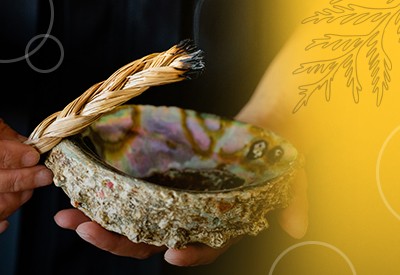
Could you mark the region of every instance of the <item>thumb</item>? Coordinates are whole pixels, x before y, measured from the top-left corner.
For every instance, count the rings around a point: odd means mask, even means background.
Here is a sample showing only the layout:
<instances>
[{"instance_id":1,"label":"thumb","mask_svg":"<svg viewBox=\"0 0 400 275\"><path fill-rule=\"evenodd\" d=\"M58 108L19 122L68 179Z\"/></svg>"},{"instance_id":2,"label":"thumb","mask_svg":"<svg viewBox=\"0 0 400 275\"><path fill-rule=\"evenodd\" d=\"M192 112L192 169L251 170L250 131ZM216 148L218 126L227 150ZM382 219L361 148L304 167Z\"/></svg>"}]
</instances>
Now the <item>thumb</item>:
<instances>
[{"instance_id":1,"label":"thumb","mask_svg":"<svg viewBox=\"0 0 400 275\"><path fill-rule=\"evenodd\" d=\"M301 169L293 181L291 186L292 194L292 199L288 207L279 211L278 216L278 221L283 230L287 232L291 237L298 239L302 238L306 234L308 227L308 208L307 185L307 177L304 169Z\"/></svg>"}]
</instances>

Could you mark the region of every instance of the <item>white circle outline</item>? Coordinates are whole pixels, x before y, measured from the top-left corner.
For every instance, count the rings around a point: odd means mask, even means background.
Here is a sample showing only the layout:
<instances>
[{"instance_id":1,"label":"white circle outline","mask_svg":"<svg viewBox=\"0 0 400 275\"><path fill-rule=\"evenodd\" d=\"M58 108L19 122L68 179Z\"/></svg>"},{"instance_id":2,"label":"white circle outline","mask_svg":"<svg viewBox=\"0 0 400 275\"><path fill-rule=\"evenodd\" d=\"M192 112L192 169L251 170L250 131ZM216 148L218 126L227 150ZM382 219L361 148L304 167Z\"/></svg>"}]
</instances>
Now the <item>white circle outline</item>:
<instances>
[{"instance_id":1,"label":"white circle outline","mask_svg":"<svg viewBox=\"0 0 400 275\"><path fill-rule=\"evenodd\" d=\"M384 152L388 144L396 133L400 131L400 125L393 130L385 140L379 152L379 153L376 165L376 180L378 188L379 193L385 205L390 212L399 220L400 220L400 215L397 211L393 209L389 202L388 202L382 189L382 185L380 179L380 170L381 160Z\"/></svg>"},{"instance_id":2,"label":"white circle outline","mask_svg":"<svg viewBox=\"0 0 400 275\"><path fill-rule=\"evenodd\" d=\"M50 10L50 19L49 26L47 30L45 35L41 35L44 39L31 51L27 53L25 50L25 55L16 58L8 59L0 59L0 63L6 64L15 63L23 60L27 60L30 56L37 52L44 44L46 41L49 36L50 38L50 33L53 27L54 21L54 5L52 1L53 0L49 0ZM33 40L39 36L35 36L30 40L28 44ZM27 48L29 48L27 44L26 50Z\"/></svg>"},{"instance_id":3,"label":"white circle outline","mask_svg":"<svg viewBox=\"0 0 400 275\"><path fill-rule=\"evenodd\" d=\"M274 269L275 271L276 266L283 257L291 251L297 248L309 245L313 245L322 246L328 248L332 250L338 254L346 261L352 272L355 275L357 274L354 266L346 254L336 247L328 243L319 241L305 241L293 245L284 250L275 260L270 269L268 275L273 275Z\"/></svg>"},{"instance_id":4,"label":"white circle outline","mask_svg":"<svg viewBox=\"0 0 400 275\"><path fill-rule=\"evenodd\" d=\"M64 58L64 50L61 42L55 37L51 35L45 34L41 34L32 38L28 43L26 47L25 52L28 52L29 48L33 42L35 40L43 37L49 38L56 42L60 49L61 54L60 59L57 64L53 67L49 69L40 69L34 66L30 60L28 53L26 56L26 61L31 68L36 71L40 73L50 73L56 70L61 64Z\"/></svg>"}]
</instances>

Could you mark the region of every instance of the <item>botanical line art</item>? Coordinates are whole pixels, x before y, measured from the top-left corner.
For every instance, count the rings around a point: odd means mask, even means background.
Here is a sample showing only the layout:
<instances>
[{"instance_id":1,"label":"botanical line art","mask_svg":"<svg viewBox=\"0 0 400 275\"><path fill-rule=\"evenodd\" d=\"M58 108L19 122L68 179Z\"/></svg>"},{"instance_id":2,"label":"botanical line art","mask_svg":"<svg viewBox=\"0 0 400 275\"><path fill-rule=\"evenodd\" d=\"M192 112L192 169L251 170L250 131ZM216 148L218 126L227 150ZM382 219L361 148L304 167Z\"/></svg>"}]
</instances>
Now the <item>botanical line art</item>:
<instances>
[{"instance_id":1,"label":"botanical line art","mask_svg":"<svg viewBox=\"0 0 400 275\"><path fill-rule=\"evenodd\" d=\"M392 62L385 48L385 41L389 27L394 26L400 39L400 0L387 0L385 7L372 7L349 3L345 0L331 0L330 8L326 8L303 20L303 24L311 23L318 24L322 22L358 26L364 25L368 27L365 33L344 34L330 33L326 34L322 37L314 39L305 49L308 51L318 49L328 51L330 58L302 63L292 74L313 74L318 76L317 81L299 86L300 99L293 109L293 113L306 106L311 96L317 91L324 92L326 101L330 100L332 93L332 82L338 77L345 77L347 87L351 89L354 102L358 103L363 88L363 84L359 76L359 70L360 62L366 62L371 82L371 89L376 98L376 106L380 107L385 92L388 91L391 78Z\"/></svg>"}]
</instances>

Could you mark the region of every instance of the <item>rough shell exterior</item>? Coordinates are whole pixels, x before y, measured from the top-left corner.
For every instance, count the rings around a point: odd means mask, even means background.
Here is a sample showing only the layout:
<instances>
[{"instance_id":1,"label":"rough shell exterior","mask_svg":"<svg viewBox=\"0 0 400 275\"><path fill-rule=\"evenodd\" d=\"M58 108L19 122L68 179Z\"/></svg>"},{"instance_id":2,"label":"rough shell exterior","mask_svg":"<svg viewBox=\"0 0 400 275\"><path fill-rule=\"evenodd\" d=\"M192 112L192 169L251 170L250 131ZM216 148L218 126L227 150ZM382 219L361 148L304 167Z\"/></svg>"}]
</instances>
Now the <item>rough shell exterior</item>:
<instances>
[{"instance_id":1,"label":"rough shell exterior","mask_svg":"<svg viewBox=\"0 0 400 275\"><path fill-rule=\"evenodd\" d=\"M290 181L296 172L299 162L297 151L288 143L279 137L267 131L261 131L263 139L268 139L268 143L279 143L290 152L291 156L282 163L278 163L276 167L269 163L266 169L277 169L278 173L266 173L275 176L268 178L260 174L261 179L254 183L247 182L242 186L230 189L198 191L172 188L151 183L139 178L135 177L113 167L95 154L88 152L79 138L65 139L51 150L45 163L54 173L54 183L63 189L70 199L73 206L81 210L89 217L108 230L124 235L134 242L141 242L160 246L164 245L171 248L181 248L192 242L200 242L216 248L225 245L228 240L239 235L255 235L269 226L265 215L273 209L286 207L290 199ZM129 116L135 119L138 106L124 106L119 110L128 110ZM254 148L254 144L243 144L242 153L247 158ZM254 136L253 140L259 141L261 136ZM139 108L157 108L149 106L143 106ZM246 169L252 169L247 163ZM255 131L250 131L253 136ZM258 162L263 161L261 157Z\"/></svg>"}]
</instances>

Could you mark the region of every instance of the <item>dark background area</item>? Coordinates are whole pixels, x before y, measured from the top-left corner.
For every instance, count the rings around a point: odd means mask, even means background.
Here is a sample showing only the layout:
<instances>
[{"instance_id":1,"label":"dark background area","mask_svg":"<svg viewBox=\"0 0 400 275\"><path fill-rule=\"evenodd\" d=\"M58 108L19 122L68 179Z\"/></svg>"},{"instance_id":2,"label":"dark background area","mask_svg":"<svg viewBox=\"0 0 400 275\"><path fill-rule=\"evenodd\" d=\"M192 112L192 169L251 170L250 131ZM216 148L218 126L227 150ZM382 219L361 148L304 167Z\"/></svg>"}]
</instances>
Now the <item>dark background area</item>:
<instances>
[{"instance_id":1,"label":"dark background area","mask_svg":"<svg viewBox=\"0 0 400 275\"><path fill-rule=\"evenodd\" d=\"M196 1L184 0L178 1L152 0L152 5L146 5L144 1L111 1L101 0L71 1L55 1L54 25L51 32L63 45L64 58L58 70L44 74L33 70L24 58L17 62L5 61L22 56L39 45L40 39L30 40L37 35L46 33L49 27L50 13L49 1L17 0L1 0L0 7L0 78L1 83L0 116L21 133L27 136L39 122L52 113L61 109L95 83L105 79L120 67L131 61L151 53L163 51L182 40L193 37L193 12ZM129 102L135 104L170 105L233 117L249 99L266 69L285 40L276 40L275 30L281 27L275 24L277 1L209 0L204 2L199 19L200 26L197 46L205 52L206 70L196 79L153 88ZM246 237L230 249L214 263L208 266L185 268L175 267L167 264L163 266L165 274L239 274L267 274L276 256L273 251L281 251L294 241L284 233L276 222L275 213L270 214L271 227L256 237ZM76 233L57 228L52 219L57 198L65 196L54 187L37 192L37 196L24 207L23 211L31 214L31 219L23 230L14 223L7 233L0 236L0 242L13 241L20 229L29 238L34 233L39 234L40 229L31 227L42 223L44 228L59 230L57 234L42 237L44 242L51 242L52 238L69 238ZM40 49L28 58L33 65L41 69L53 68L60 59L61 51L55 40L48 39ZM35 249L25 251L26 257L30 257L32 263L45 255L50 258L54 245L46 244L42 249L51 251L35 254ZM142 25L140 29L128 28L138 22ZM6 252L6 256L16 253L18 249ZM17 212L12 219L17 219L21 213ZM47 211L42 211L37 205L44 207ZM100 10L92 10L97 4ZM104 5L108 14L104 14ZM31 48L26 47L32 41ZM93 11L89 16L87 10Z\"/></svg>"},{"instance_id":2,"label":"dark background area","mask_svg":"<svg viewBox=\"0 0 400 275\"><path fill-rule=\"evenodd\" d=\"M11 63L0 63L0 70L3 80L3 94L7 94L11 100L0 100L1 114L35 110L38 122L51 113L59 110L93 84L104 79L121 66L133 60L154 52L163 51L185 38L192 38L193 13L186 11L193 10L196 1L174 1L174 5L165 4L160 0L152 0L158 4L141 8L146 11L138 15L127 13L138 9L127 4L121 4L110 7L111 13L126 13L126 18L119 20L113 18L102 21L103 26L93 23L103 16L102 11L94 11L92 16L88 16L83 7L81 13L75 12L74 17L68 18L68 10L77 10L76 6L93 6L92 1L61 1L55 5L54 25L51 33L63 44L64 58L60 67L53 72L44 74L33 71L24 60ZM269 19L264 12L274 9L274 1L213 0L204 2L200 16L200 38L197 44L205 53L206 69L199 79L153 88L135 99L131 103L147 103L157 105L174 105L233 117L249 98L265 70L278 50L276 41L267 41L268 34L279 26L269 25ZM39 34L45 34L49 26L50 10L48 1L42 1L40 11L33 5L36 1L21 0L17 1L6 0L0 3L0 59L4 60L24 56L28 42L32 42L29 51L34 49L42 40L32 38ZM42 47L29 58L30 62L39 69L48 69L54 67L60 59L60 49L54 40L48 39ZM144 15L147 26L139 30L127 28L126 21L140 21ZM37 12L41 13L37 22L32 14ZM108 34L103 34L100 30L104 30Z\"/></svg>"}]
</instances>

